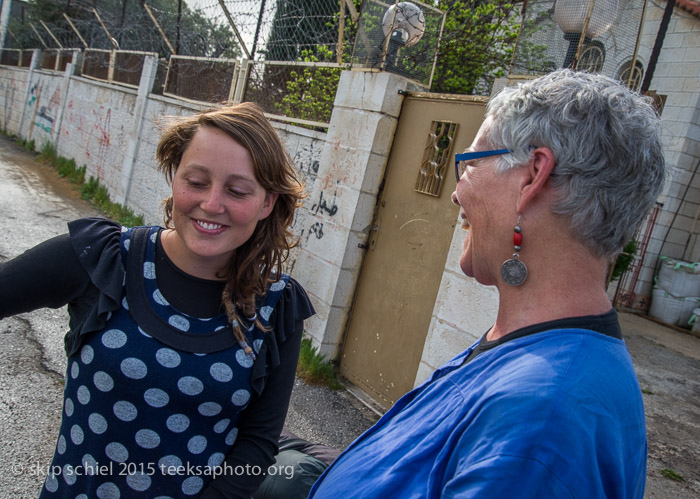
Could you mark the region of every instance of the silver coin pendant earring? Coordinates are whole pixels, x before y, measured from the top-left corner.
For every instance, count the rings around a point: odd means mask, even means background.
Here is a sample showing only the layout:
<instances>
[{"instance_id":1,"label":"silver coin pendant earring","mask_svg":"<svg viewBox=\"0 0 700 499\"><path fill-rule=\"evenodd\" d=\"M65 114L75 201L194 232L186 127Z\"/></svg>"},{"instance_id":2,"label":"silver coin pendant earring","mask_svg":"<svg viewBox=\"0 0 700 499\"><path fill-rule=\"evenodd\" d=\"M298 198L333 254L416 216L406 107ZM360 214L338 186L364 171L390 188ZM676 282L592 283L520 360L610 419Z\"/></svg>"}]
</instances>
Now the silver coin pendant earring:
<instances>
[{"instance_id":1,"label":"silver coin pendant earring","mask_svg":"<svg viewBox=\"0 0 700 499\"><path fill-rule=\"evenodd\" d=\"M528 273L526 265L520 260L519 252L521 249L523 239L521 225L520 227L521 217L519 213L517 223L514 228L513 241L515 251L511 259L506 260L501 267L501 276L505 283L512 286L518 286L524 283L527 278Z\"/></svg>"}]
</instances>

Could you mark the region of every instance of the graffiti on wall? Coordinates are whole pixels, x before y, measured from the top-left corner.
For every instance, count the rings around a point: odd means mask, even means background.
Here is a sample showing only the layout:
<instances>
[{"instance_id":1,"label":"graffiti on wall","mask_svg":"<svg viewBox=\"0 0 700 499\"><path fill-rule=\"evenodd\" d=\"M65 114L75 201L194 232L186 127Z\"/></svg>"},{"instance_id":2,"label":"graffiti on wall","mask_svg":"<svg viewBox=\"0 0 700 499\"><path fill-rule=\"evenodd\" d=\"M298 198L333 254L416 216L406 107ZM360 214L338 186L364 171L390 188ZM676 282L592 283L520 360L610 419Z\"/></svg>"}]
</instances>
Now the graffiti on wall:
<instances>
[{"instance_id":1,"label":"graffiti on wall","mask_svg":"<svg viewBox=\"0 0 700 499\"><path fill-rule=\"evenodd\" d=\"M0 91L2 91L4 100L3 105L3 113L0 119L2 124L2 129L7 131L7 127L10 117L11 110L14 106L15 96L17 88L14 72L9 80L5 79L0 82Z\"/></svg>"},{"instance_id":2,"label":"graffiti on wall","mask_svg":"<svg viewBox=\"0 0 700 499\"><path fill-rule=\"evenodd\" d=\"M37 106L37 110L35 114L35 118L33 122L33 125L41 129L47 133L52 134L54 128L56 117L60 104L61 99L59 87L57 85L47 105Z\"/></svg>"}]
</instances>

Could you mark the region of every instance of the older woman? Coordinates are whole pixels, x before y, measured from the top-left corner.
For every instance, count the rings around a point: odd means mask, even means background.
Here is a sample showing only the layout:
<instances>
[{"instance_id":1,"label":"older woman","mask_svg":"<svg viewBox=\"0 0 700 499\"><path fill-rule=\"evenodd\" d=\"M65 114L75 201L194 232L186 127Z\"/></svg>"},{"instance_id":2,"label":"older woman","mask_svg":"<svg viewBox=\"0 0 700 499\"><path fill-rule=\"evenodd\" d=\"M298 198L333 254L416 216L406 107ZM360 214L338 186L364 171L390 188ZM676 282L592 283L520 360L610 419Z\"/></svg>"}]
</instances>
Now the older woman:
<instances>
[{"instance_id":1,"label":"older woman","mask_svg":"<svg viewBox=\"0 0 700 499\"><path fill-rule=\"evenodd\" d=\"M65 338L68 361L62 419L55 454L40 497L100 498L135 497L250 497L259 486L275 456L293 385L304 320L315 312L299 283L281 273L281 266L293 242L289 227L303 193L292 163L273 127L256 104L245 103L184 117L167 129L158 146L159 167L172 185L172 195L165 203L165 226L129 228L101 218L71 221L67 235L55 237L0 266L0 318L37 308L68 305L71 330Z\"/></svg>"},{"instance_id":2,"label":"older woman","mask_svg":"<svg viewBox=\"0 0 700 499\"><path fill-rule=\"evenodd\" d=\"M665 172L658 119L651 104L608 77L562 70L503 91L490 102L485 122L467 152L457 155L457 187L452 196L467 230L459 264L466 275L499 290L499 309L494 325L477 342L433 374L426 383L404 396L377 424L354 442L315 484L311 498L340 497L643 497L646 471L646 434L641 392L612 307L604 286L609 262L633 234L661 191Z\"/></svg>"}]
</instances>

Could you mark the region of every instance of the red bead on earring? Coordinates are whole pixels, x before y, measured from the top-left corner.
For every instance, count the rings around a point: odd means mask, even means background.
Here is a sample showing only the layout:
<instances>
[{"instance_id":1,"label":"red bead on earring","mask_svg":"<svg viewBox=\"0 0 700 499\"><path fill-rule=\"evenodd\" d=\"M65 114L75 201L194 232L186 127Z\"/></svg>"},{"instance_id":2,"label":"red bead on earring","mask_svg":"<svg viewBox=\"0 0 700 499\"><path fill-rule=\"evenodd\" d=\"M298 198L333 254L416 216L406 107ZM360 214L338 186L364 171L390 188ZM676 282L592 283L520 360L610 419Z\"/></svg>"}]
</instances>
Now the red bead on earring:
<instances>
[{"instance_id":1,"label":"red bead on earring","mask_svg":"<svg viewBox=\"0 0 700 499\"><path fill-rule=\"evenodd\" d=\"M523 262L519 259L519 252L521 249L523 239L521 225L520 227L521 216L518 214L518 221L514 229L513 239L514 251L513 257L502 264L501 271L501 276L506 283L512 286L519 286L527 279L527 268Z\"/></svg>"}]
</instances>

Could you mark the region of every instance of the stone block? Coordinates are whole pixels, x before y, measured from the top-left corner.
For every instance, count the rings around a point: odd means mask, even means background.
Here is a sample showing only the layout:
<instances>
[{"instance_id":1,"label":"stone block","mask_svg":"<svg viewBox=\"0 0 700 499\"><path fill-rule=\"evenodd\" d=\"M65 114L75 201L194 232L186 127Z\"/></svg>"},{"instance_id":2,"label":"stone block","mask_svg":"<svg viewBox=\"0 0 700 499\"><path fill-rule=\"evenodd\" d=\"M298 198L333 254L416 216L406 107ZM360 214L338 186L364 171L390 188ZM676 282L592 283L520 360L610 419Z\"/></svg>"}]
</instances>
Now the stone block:
<instances>
[{"instance_id":1,"label":"stone block","mask_svg":"<svg viewBox=\"0 0 700 499\"><path fill-rule=\"evenodd\" d=\"M377 199L377 195L364 192L360 192L358 196L354 214L350 228L354 231L362 231L366 230L373 220L376 206Z\"/></svg>"},{"instance_id":2,"label":"stone block","mask_svg":"<svg viewBox=\"0 0 700 499\"><path fill-rule=\"evenodd\" d=\"M433 313L439 320L448 323L472 336L480 337L495 321L498 308L498 293L496 288L492 286L483 286L474 279L460 274L456 274L450 271L446 271L443 276L437 296Z\"/></svg>"},{"instance_id":3,"label":"stone block","mask_svg":"<svg viewBox=\"0 0 700 499\"><path fill-rule=\"evenodd\" d=\"M335 111L327 137L327 147L337 148L341 146L367 150L382 155L388 155L393 140L393 136L397 123L397 119L393 117L379 113L347 108L340 108Z\"/></svg>"},{"instance_id":4,"label":"stone block","mask_svg":"<svg viewBox=\"0 0 700 499\"><path fill-rule=\"evenodd\" d=\"M460 330L453 325L436 318L432 319L422 356L421 362L437 369L463 351L467 348L482 335L485 331L478 335L472 335Z\"/></svg>"},{"instance_id":5,"label":"stone block","mask_svg":"<svg viewBox=\"0 0 700 499\"><path fill-rule=\"evenodd\" d=\"M296 259L291 270L291 275L297 279L308 291L312 291L319 299L328 304L331 304L334 296L340 270L339 266L331 263L318 256L311 253L302 248L296 255Z\"/></svg>"},{"instance_id":6,"label":"stone block","mask_svg":"<svg viewBox=\"0 0 700 499\"><path fill-rule=\"evenodd\" d=\"M346 248L343 257L341 268L344 270L358 270L360 269L367 250L365 247L369 242L369 225L366 230L360 231L350 231L348 235Z\"/></svg>"},{"instance_id":7,"label":"stone block","mask_svg":"<svg viewBox=\"0 0 700 499\"><path fill-rule=\"evenodd\" d=\"M359 271L357 270L341 270L338 276L335 292L332 303L332 306L348 310L352 304L352 300L354 295L355 285L356 287Z\"/></svg>"},{"instance_id":8,"label":"stone block","mask_svg":"<svg viewBox=\"0 0 700 499\"><path fill-rule=\"evenodd\" d=\"M341 76L334 103L334 107L347 107L355 109L361 109L390 115L395 117L399 116L403 97L399 94L399 90L406 90L409 81L400 76L387 72L376 72L344 71Z\"/></svg>"},{"instance_id":9,"label":"stone block","mask_svg":"<svg viewBox=\"0 0 700 499\"><path fill-rule=\"evenodd\" d=\"M349 230L330 221L321 219L312 215L305 220L305 225L300 228L300 244L303 249L327 261L340 266L343 260L348 242Z\"/></svg>"},{"instance_id":10,"label":"stone block","mask_svg":"<svg viewBox=\"0 0 700 499\"><path fill-rule=\"evenodd\" d=\"M366 165L361 187L361 191L376 195L379 191L380 186L385 173L386 166L388 159L388 155L371 153Z\"/></svg>"}]
</instances>

